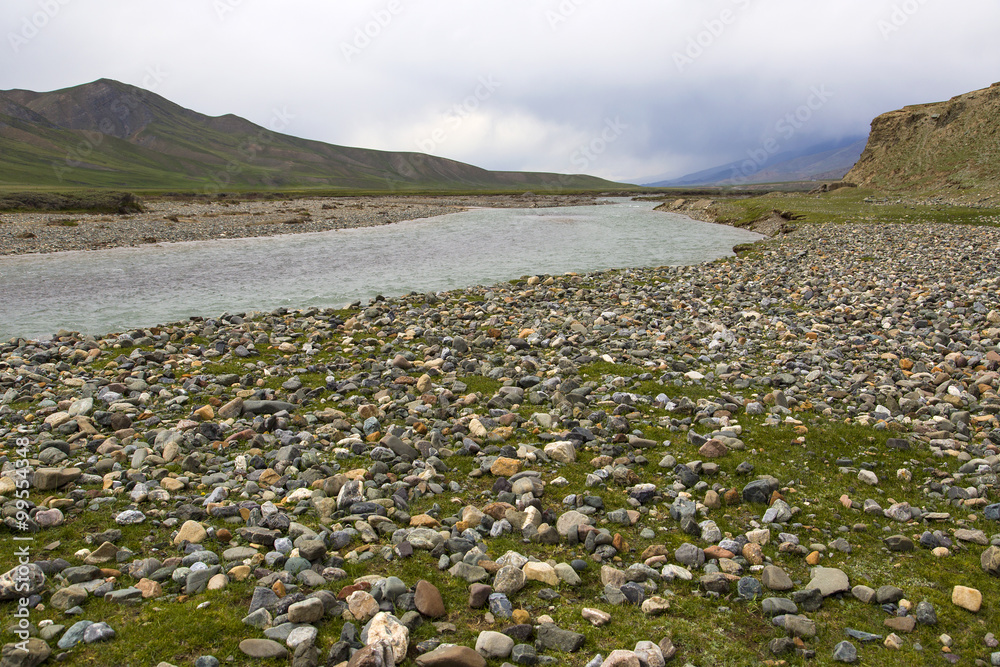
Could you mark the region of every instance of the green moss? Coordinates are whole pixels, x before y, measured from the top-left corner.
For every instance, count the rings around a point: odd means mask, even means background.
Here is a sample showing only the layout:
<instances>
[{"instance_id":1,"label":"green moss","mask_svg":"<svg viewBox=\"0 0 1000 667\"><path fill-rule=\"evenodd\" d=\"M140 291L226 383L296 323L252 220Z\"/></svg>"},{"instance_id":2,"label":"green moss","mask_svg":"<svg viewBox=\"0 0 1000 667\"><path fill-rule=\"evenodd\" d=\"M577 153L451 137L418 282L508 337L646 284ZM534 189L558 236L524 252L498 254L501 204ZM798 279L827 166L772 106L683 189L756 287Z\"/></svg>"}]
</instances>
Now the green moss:
<instances>
[{"instance_id":1,"label":"green moss","mask_svg":"<svg viewBox=\"0 0 1000 667\"><path fill-rule=\"evenodd\" d=\"M504 385L497 380L480 375L467 375L460 377L460 380L467 385L467 393L475 393L480 394L485 397L492 397Z\"/></svg>"}]
</instances>

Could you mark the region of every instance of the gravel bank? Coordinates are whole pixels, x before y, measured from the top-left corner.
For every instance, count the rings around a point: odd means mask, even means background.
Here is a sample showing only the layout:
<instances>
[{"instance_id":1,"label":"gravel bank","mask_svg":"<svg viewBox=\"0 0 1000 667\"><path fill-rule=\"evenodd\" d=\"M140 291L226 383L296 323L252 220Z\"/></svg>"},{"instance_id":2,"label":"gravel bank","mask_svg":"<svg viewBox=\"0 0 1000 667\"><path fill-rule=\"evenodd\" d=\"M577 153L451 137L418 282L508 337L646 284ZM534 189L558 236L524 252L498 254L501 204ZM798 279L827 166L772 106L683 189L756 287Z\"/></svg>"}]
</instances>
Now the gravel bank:
<instances>
[{"instance_id":1,"label":"gravel bank","mask_svg":"<svg viewBox=\"0 0 1000 667\"><path fill-rule=\"evenodd\" d=\"M574 196L525 195L448 197L417 197L395 196L379 197L307 198L284 201L233 200L218 199L207 202L150 201L145 203L146 213L126 215L50 213L0 213L0 255L82 250L135 246L152 243L263 236L367 227L452 213L472 207L523 208L594 204L594 197Z\"/></svg>"},{"instance_id":2,"label":"gravel bank","mask_svg":"<svg viewBox=\"0 0 1000 667\"><path fill-rule=\"evenodd\" d=\"M49 545L29 571L36 656L63 654L67 665L103 657L109 665L136 648L126 629L132 604L157 617L180 605L200 624L221 613L242 620L240 637L201 639L197 665L273 654L294 665L485 665L485 659L530 664L600 665L747 664L781 660L901 665L936 663L998 664L996 579L1000 574L1000 272L995 261L1000 229L929 225L804 225L737 258L696 266L529 278L490 287L388 299L350 309L227 315L95 338L64 334L46 344L15 341L0 347L0 434L6 446L2 482L4 524ZM21 477L37 488L20 508L12 495ZM14 570L0 581L0 600L10 599ZM108 525L72 532L97 515ZM147 647L151 664L174 659Z\"/></svg>"}]
</instances>

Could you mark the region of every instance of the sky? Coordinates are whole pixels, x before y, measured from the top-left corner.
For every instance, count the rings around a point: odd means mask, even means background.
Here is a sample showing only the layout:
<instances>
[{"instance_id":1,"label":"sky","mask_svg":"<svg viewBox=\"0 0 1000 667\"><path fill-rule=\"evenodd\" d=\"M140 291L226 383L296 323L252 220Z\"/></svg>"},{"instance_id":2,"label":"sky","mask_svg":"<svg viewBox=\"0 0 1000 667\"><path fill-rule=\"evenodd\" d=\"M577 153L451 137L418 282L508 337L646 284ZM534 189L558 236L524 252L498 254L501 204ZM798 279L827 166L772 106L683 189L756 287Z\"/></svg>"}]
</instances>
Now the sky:
<instances>
[{"instance_id":1,"label":"sky","mask_svg":"<svg viewBox=\"0 0 1000 667\"><path fill-rule=\"evenodd\" d=\"M420 151L493 169L586 173L619 181L648 182L755 156L865 134L874 116L910 104L938 101L1000 81L1000 3L992 0L240 0L3 0L0 10L0 89L56 90L106 77L149 89L181 105L209 115L232 113L285 133L336 144L397 151Z\"/></svg>"}]
</instances>

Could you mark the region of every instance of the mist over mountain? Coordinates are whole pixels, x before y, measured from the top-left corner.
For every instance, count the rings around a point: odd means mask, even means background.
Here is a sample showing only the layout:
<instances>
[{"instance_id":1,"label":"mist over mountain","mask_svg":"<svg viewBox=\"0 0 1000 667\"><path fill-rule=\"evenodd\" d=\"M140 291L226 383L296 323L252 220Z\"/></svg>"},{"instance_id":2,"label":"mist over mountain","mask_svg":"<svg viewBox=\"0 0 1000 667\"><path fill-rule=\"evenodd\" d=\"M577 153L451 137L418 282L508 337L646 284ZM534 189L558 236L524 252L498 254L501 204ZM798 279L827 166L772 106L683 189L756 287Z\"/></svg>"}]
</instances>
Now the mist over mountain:
<instances>
[{"instance_id":1,"label":"mist over mountain","mask_svg":"<svg viewBox=\"0 0 1000 667\"><path fill-rule=\"evenodd\" d=\"M770 146L764 144L747 151L744 158L679 177L652 181L643 179L641 184L655 187L677 187L711 185L735 185L823 180L838 180L848 172L861 155L866 143L866 137L854 135L840 139L812 145L796 150L769 152Z\"/></svg>"}]
</instances>

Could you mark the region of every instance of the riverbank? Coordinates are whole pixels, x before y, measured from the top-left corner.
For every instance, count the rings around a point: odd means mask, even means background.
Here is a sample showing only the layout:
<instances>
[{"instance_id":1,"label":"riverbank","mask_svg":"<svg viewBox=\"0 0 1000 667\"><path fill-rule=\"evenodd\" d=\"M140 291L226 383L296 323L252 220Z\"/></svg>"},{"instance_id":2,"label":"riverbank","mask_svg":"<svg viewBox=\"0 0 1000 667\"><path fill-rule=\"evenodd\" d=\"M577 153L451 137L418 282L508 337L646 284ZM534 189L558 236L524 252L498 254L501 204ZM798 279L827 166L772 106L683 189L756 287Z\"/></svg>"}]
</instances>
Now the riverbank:
<instances>
[{"instance_id":1,"label":"riverbank","mask_svg":"<svg viewBox=\"0 0 1000 667\"><path fill-rule=\"evenodd\" d=\"M29 615L34 656L62 655L63 664L205 664L275 654L270 664L335 665L387 652L407 665L484 665L483 659L597 666L614 649L643 654L648 664L833 664L996 664L1000 562L1000 348L1000 276L995 265L1000 230L965 225L804 225L734 258L696 266L533 277L488 287L385 299L351 309L229 314L90 339L64 332L57 341L0 345L0 434L4 443L4 514L9 531L32 530ZM26 518L13 498L22 460L34 471ZM4 609L14 614L13 573L0 586ZM0 561L14 564L18 542L0 542Z\"/></svg>"},{"instance_id":2,"label":"riverbank","mask_svg":"<svg viewBox=\"0 0 1000 667\"><path fill-rule=\"evenodd\" d=\"M0 213L0 255L131 247L160 242L195 241L224 238L239 238L369 227L459 212L473 207L522 208L586 205L597 203L595 197L576 195L538 195L527 193L520 195L458 196L452 197L389 196L304 198L278 201L231 198L206 201L165 199L143 202L145 212L124 215L65 213Z\"/></svg>"}]
</instances>

